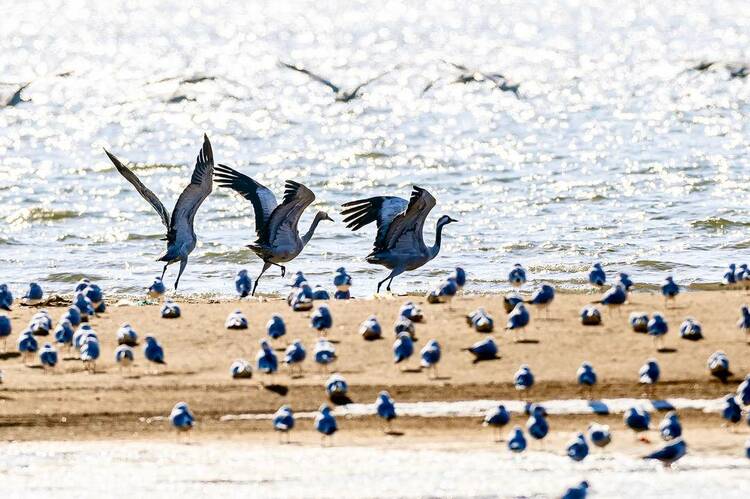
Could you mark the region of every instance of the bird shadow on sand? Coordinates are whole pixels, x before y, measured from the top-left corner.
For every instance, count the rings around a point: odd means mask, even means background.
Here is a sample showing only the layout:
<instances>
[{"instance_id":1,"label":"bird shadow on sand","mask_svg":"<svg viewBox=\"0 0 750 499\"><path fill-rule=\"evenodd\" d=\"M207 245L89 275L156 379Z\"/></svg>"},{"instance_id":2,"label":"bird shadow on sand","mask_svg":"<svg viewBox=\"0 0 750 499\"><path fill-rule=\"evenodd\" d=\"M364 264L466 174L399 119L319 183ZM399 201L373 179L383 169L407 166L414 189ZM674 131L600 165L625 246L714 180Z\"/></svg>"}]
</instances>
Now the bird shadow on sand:
<instances>
[{"instance_id":1,"label":"bird shadow on sand","mask_svg":"<svg viewBox=\"0 0 750 499\"><path fill-rule=\"evenodd\" d=\"M390 436L397 437L404 436L405 434L403 431L393 430L384 431L385 435Z\"/></svg>"},{"instance_id":2,"label":"bird shadow on sand","mask_svg":"<svg viewBox=\"0 0 750 499\"><path fill-rule=\"evenodd\" d=\"M43 366L39 365L30 365L25 367L28 367L26 368L41 370L39 369L43 369Z\"/></svg>"},{"instance_id":3,"label":"bird shadow on sand","mask_svg":"<svg viewBox=\"0 0 750 499\"><path fill-rule=\"evenodd\" d=\"M326 339L332 344L340 344L341 342L340 340L332 339Z\"/></svg>"},{"instance_id":4,"label":"bird shadow on sand","mask_svg":"<svg viewBox=\"0 0 750 499\"><path fill-rule=\"evenodd\" d=\"M331 402L336 405L345 405L353 403L353 400L346 395L345 394L342 394L338 395L331 395L330 398Z\"/></svg>"},{"instance_id":5,"label":"bird shadow on sand","mask_svg":"<svg viewBox=\"0 0 750 499\"><path fill-rule=\"evenodd\" d=\"M2 352L4 353L0 353L0 360L6 360L19 357L21 356L21 353L17 352Z\"/></svg>"},{"instance_id":6,"label":"bird shadow on sand","mask_svg":"<svg viewBox=\"0 0 750 499\"><path fill-rule=\"evenodd\" d=\"M564 320L563 318L553 317L548 318L540 317L535 319L538 321L545 322L564 322Z\"/></svg>"},{"instance_id":7,"label":"bird shadow on sand","mask_svg":"<svg viewBox=\"0 0 750 499\"><path fill-rule=\"evenodd\" d=\"M436 376L433 378L431 378L431 380L436 381L447 381L452 379L452 377L450 376Z\"/></svg>"},{"instance_id":8,"label":"bird shadow on sand","mask_svg":"<svg viewBox=\"0 0 750 499\"><path fill-rule=\"evenodd\" d=\"M677 349L669 347L665 347L657 350L658 353L676 353L677 351Z\"/></svg>"},{"instance_id":9,"label":"bird shadow on sand","mask_svg":"<svg viewBox=\"0 0 750 499\"><path fill-rule=\"evenodd\" d=\"M521 344L539 344L540 342L540 340L536 339L532 339L528 338L530 339L521 339L516 342L516 343Z\"/></svg>"},{"instance_id":10,"label":"bird shadow on sand","mask_svg":"<svg viewBox=\"0 0 750 499\"><path fill-rule=\"evenodd\" d=\"M479 362L484 362L500 360L503 358L500 356L497 356L490 358L475 359L471 362L474 364L481 363Z\"/></svg>"},{"instance_id":11,"label":"bird shadow on sand","mask_svg":"<svg viewBox=\"0 0 750 499\"><path fill-rule=\"evenodd\" d=\"M406 368L401 370L402 373L420 373L422 372L421 368Z\"/></svg>"},{"instance_id":12,"label":"bird shadow on sand","mask_svg":"<svg viewBox=\"0 0 750 499\"><path fill-rule=\"evenodd\" d=\"M279 384L270 384L268 385L263 385L263 388L268 391L275 393L281 396L286 396L290 390L287 386Z\"/></svg>"},{"instance_id":13,"label":"bird shadow on sand","mask_svg":"<svg viewBox=\"0 0 750 499\"><path fill-rule=\"evenodd\" d=\"M672 404L665 400L661 399L652 399L651 402L655 410L660 411L668 411L675 410L675 408Z\"/></svg>"},{"instance_id":14,"label":"bird shadow on sand","mask_svg":"<svg viewBox=\"0 0 750 499\"><path fill-rule=\"evenodd\" d=\"M589 400L588 403L589 406L594 413L598 415L606 415L610 414L609 407L605 403L600 400Z\"/></svg>"}]
</instances>

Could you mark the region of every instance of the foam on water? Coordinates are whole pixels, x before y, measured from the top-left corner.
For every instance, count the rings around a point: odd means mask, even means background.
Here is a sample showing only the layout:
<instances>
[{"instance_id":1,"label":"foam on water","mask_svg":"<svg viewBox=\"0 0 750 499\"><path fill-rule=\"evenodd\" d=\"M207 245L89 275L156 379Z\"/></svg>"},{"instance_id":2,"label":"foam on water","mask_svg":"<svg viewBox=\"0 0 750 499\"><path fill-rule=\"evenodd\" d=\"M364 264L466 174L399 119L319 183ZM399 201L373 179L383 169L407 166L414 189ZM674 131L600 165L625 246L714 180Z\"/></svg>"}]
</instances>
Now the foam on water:
<instances>
[{"instance_id":1,"label":"foam on water","mask_svg":"<svg viewBox=\"0 0 750 499\"><path fill-rule=\"evenodd\" d=\"M384 447L336 447L264 445L222 442L203 442L187 445L158 442L25 442L0 444L0 478L4 498L38 496L87 498L180 497L204 497L208 496L276 498L331 497L362 498L383 497L558 497L568 487L585 478L591 485L592 497L623 498L674 498L719 496L723 499L746 498L750 492L750 471L746 458L686 456L667 472L659 464L615 454L593 453L583 462L575 463L561 455L530 451L518 456L512 455L505 447L456 450L423 447L413 450Z\"/></svg>"}]
</instances>

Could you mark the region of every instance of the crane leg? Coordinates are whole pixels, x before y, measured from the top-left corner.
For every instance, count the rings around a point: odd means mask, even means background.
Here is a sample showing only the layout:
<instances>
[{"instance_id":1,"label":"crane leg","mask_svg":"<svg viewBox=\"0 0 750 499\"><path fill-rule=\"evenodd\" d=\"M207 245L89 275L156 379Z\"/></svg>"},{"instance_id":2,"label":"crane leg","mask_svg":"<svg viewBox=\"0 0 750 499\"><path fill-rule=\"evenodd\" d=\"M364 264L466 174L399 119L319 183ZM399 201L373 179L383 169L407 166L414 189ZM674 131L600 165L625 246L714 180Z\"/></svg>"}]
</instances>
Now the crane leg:
<instances>
[{"instance_id":1,"label":"crane leg","mask_svg":"<svg viewBox=\"0 0 750 499\"><path fill-rule=\"evenodd\" d=\"M262 275L271 267L271 263L267 262L264 262L264 265L260 273L256 279L253 287L251 295L254 296L258 283Z\"/></svg>"}]
</instances>

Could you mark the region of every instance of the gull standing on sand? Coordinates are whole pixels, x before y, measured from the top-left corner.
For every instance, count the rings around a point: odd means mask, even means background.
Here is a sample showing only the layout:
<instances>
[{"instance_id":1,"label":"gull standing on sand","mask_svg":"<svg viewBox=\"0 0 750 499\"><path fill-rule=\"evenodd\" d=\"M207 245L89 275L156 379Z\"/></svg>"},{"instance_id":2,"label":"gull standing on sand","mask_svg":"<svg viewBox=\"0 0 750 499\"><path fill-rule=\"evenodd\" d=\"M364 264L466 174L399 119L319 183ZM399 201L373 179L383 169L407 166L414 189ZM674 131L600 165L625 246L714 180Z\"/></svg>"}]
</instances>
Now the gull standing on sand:
<instances>
[{"instance_id":1,"label":"gull standing on sand","mask_svg":"<svg viewBox=\"0 0 750 499\"><path fill-rule=\"evenodd\" d=\"M73 302L73 306L78 309L80 317L80 322L88 322L90 316L95 316L95 311L93 305L90 300L84 294L79 292L74 297ZM72 321L71 321L74 325L76 324Z\"/></svg>"},{"instance_id":2,"label":"gull standing on sand","mask_svg":"<svg viewBox=\"0 0 750 499\"><path fill-rule=\"evenodd\" d=\"M668 331L668 325L666 321L660 313L654 313L647 325L647 333L654 338L654 346L657 347L657 352L664 348L664 337Z\"/></svg>"},{"instance_id":3,"label":"gull standing on sand","mask_svg":"<svg viewBox=\"0 0 750 499\"><path fill-rule=\"evenodd\" d=\"M275 431L279 433L279 442L282 443L282 435L286 435L286 443L290 443L290 434L295 425L295 421L293 413L291 409L288 405L282 405L273 416L272 423Z\"/></svg>"},{"instance_id":4,"label":"gull standing on sand","mask_svg":"<svg viewBox=\"0 0 750 499\"><path fill-rule=\"evenodd\" d=\"M37 341L30 330L26 329L19 336L17 344L18 351L22 354L25 365L28 365L34 355L39 349Z\"/></svg>"},{"instance_id":5,"label":"gull standing on sand","mask_svg":"<svg viewBox=\"0 0 750 499\"><path fill-rule=\"evenodd\" d=\"M252 287L252 283L247 270L244 269L240 270L235 278L235 288L238 294L240 299L246 297L250 294Z\"/></svg>"},{"instance_id":6,"label":"gull standing on sand","mask_svg":"<svg viewBox=\"0 0 750 499\"><path fill-rule=\"evenodd\" d=\"M147 289L147 294L150 298L159 299L166 293L166 287L163 282L162 277L156 276L153 282Z\"/></svg>"},{"instance_id":7,"label":"gull standing on sand","mask_svg":"<svg viewBox=\"0 0 750 499\"><path fill-rule=\"evenodd\" d=\"M667 276L661 287L661 292L664 297L665 301L665 308L669 307L668 305L670 301L673 302L677 299L676 298L680 291L679 287L674 281L672 276Z\"/></svg>"},{"instance_id":8,"label":"gull standing on sand","mask_svg":"<svg viewBox=\"0 0 750 499\"><path fill-rule=\"evenodd\" d=\"M582 481L576 486L568 488L564 494L562 495L561 499L586 499L588 493L589 485L588 481Z\"/></svg>"},{"instance_id":9,"label":"gull standing on sand","mask_svg":"<svg viewBox=\"0 0 750 499\"><path fill-rule=\"evenodd\" d=\"M333 319L329 308L325 305L321 305L313 314L311 317L310 326L314 329L318 331L324 336L326 335L328 330L332 328L333 324Z\"/></svg>"},{"instance_id":10,"label":"gull standing on sand","mask_svg":"<svg viewBox=\"0 0 750 499\"><path fill-rule=\"evenodd\" d=\"M707 363L710 374L718 379L723 383L726 384L728 379L733 374L730 370L729 359L723 351L717 351L709 356Z\"/></svg>"},{"instance_id":11,"label":"gull standing on sand","mask_svg":"<svg viewBox=\"0 0 750 499\"><path fill-rule=\"evenodd\" d=\"M632 280L626 272L620 272L616 281L615 284L620 284L624 287L626 291L630 292L634 284Z\"/></svg>"},{"instance_id":12,"label":"gull standing on sand","mask_svg":"<svg viewBox=\"0 0 750 499\"><path fill-rule=\"evenodd\" d=\"M232 330L244 330L248 328L248 321L246 317L239 308L233 312L230 313L225 322L225 328Z\"/></svg>"},{"instance_id":13,"label":"gull standing on sand","mask_svg":"<svg viewBox=\"0 0 750 499\"><path fill-rule=\"evenodd\" d=\"M702 327L700 323L696 320L688 316L681 325L679 330L680 338L691 341L698 341L703 339L702 331Z\"/></svg>"},{"instance_id":14,"label":"gull standing on sand","mask_svg":"<svg viewBox=\"0 0 750 499\"><path fill-rule=\"evenodd\" d=\"M527 442L524 436L523 431L520 426L516 425L511 431L508 437L508 441L507 445L509 450L515 453L519 453L524 451L527 446Z\"/></svg>"},{"instance_id":15,"label":"gull standing on sand","mask_svg":"<svg viewBox=\"0 0 750 499\"><path fill-rule=\"evenodd\" d=\"M629 320L632 330L637 333L647 333L648 329L649 316L647 314L640 312L634 312L629 315Z\"/></svg>"},{"instance_id":16,"label":"gull standing on sand","mask_svg":"<svg viewBox=\"0 0 750 499\"><path fill-rule=\"evenodd\" d=\"M516 263L513 267L509 273L508 278L509 283L514 287L517 288L521 288L526 281L526 271L520 263Z\"/></svg>"},{"instance_id":17,"label":"gull standing on sand","mask_svg":"<svg viewBox=\"0 0 750 499\"><path fill-rule=\"evenodd\" d=\"M589 271L588 278L590 284L594 286L599 288L603 287L606 282L606 275L602 267L601 263L597 262L598 263L594 263Z\"/></svg>"},{"instance_id":18,"label":"gull standing on sand","mask_svg":"<svg viewBox=\"0 0 750 499\"><path fill-rule=\"evenodd\" d=\"M328 365L334 362L337 357L335 348L332 343L325 338L321 337L317 341L314 348L314 356L315 362L323 367L326 372L328 372Z\"/></svg>"},{"instance_id":19,"label":"gull standing on sand","mask_svg":"<svg viewBox=\"0 0 750 499\"><path fill-rule=\"evenodd\" d=\"M607 446L611 441L611 433L609 427L610 426L593 423L588 426L588 436L592 443L598 447L602 448Z\"/></svg>"},{"instance_id":20,"label":"gull standing on sand","mask_svg":"<svg viewBox=\"0 0 750 499\"><path fill-rule=\"evenodd\" d=\"M509 314L506 325L506 331L512 331L514 338L514 342L518 342L523 335L526 327L530 321L530 315L523 302L519 302L515 306L512 312Z\"/></svg>"},{"instance_id":21,"label":"gull standing on sand","mask_svg":"<svg viewBox=\"0 0 750 499\"><path fill-rule=\"evenodd\" d=\"M251 364L244 359L236 359L230 366L230 374L233 379L248 379L252 378L253 373Z\"/></svg>"},{"instance_id":22,"label":"gull standing on sand","mask_svg":"<svg viewBox=\"0 0 750 499\"><path fill-rule=\"evenodd\" d=\"M514 385L517 391L524 391L529 390L533 387L534 383L534 376L532 372L527 364L522 364L519 368L514 375Z\"/></svg>"},{"instance_id":23,"label":"gull standing on sand","mask_svg":"<svg viewBox=\"0 0 750 499\"><path fill-rule=\"evenodd\" d=\"M434 339L430 339L420 351L421 359L420 363L423 368L427 369L430 377L434 379L437 378L437 364L439 363L441 356L441 349L439 343Z\"/></svg>"},{"instance_id":24,"label":"gull standing on sand","mask_svg":"<svg viewBox=\"0 0 750 499\"><path fill-rule=\"evenodd\" d=\"M185 402L180 402L175 405L170 414L169 417L170 422L175 429L179 432L187 432L193 428L195 419Z\"/></svg>"},{"instance_id":25,"label":"gull standing on sand","mask_svg":"<svg viewBox=\"0 0 750 499\"><path fill-rule=\"evenodd\" d=\"M0 337L3 341L3 352L5 352L7 348L7 338L11 335L12 331L12 323L10 317L4 315L0 315Z\"/></svg>"},{"instance_id":26,"label":"gull standing on sand","mask_svg":"<svg viewBox=\"0 0 750 499\"><path fill-rule=\"evenodd\" d=\"M591 399L592 397L593 386L597 383L597 376L594 370L592 365L588 362L584 361L579 368L576 374L578 384L586 389L588 394L588 398Z\"/></svg>"},{"instance_id":27,"label":"gull standing on sand","mask_svg":"<svg viewBox=\"0 0 750 499\"><path fill-rule=\"evenodd\" d=\"M544 407L534 404L531 408L531 414L526 424L526 428L530 436L537 440L543 440L547 435L549 431L549 425L546 419Z\"/></svg>"},{"instance_id":28,"label":"gull standing on sand","mask_svg":"<svg viewBox=\"0 0 750 499\"><path fill-rule=\"evenodd\" d=\"M190 183L180 195L171 215L156 195L143 184L137 176L114 156L105 149L107 155L121 175L130 182L145 200L150 204L160 217L167 230L166 236L167 250L165 254L157 260L165 262L162 279L168 266L179 261L180 267L175 284L177 290L180 278L186 267L190 253L196 248L197 238L194 231L194 218L200 206L212 191L212 180L214 168L214 163L212 149L208 137L204 134L204 142L195 164Z\"/></svg>"},{"instance_id":29,"label":"gull standing on sand","mask_svg":"<svg viewBox=\"0 0 750 499\"><path fill-rule=\"evenodd\" d=\"M380 392L375 403L376 411L378 416L386 421L386 428L383 430L387 433L392 432L392 421L397 418L395 403L388 391L385 390Z\"/></svg>"},{"instance_id":30,"label":"gull standing on sand","mask_svg":"<svg viewBox=\"0 0 750 499\"><path fill-rule=\"evenodd\" d=\"M660 423L658 429L663 440L669 441L679 437L682 435L682 426L676 411L673 410L666 414L662 421Z\"/></svg>"},{"instance_id":31,"label":"gull standing on sand","mask_svg":"<svg viewBox=\"0 0 750 499\"><path fill-rule=\"evenodd\" d=\"M43 309L33 315L29 323L29 328L35 336L47 336L52 328L52 320L47 311Z\"/></svg>"},{"instance_id":32,"label":"gull standing on sand","mask_svg":"<svg viewBox=\"0 0 750 499\"><path fill-rule=\"evenodd\" d=\"M407 319L412 322L417 323L422 322L424 318L422 310L412 301L408 301L403 304L399 310L399 316Z\"/></svg>"},{"instance_id":33,"label":"gull standing on sand","mask_svg":"<svg viewBox=\"0 0 750 499\"><path fill-rule=\"evenodd\" d=\"M729 287L733 287L737 284L736 275L736 266L734 263L730 263L728 267L728 271L723 275L722 285Z\"/></svg>"},{"instance_id":34,"label":"gull standing on sand","mask_svg":"<svg viewBox=\"0 0 750 499\"><path fill-rule=\"evenodd\" d=\"M646 385L647 393L649 397L653 397L654 388L660 377L660 369L656 359L650 359L640 368L638 373L639 377L639 383Z\"/></svg>"},{"instance_id":35,"label":"gull standing on sand","mask_svg":"<svg viewBox=\"0 0 750 499\"><path fill-rule=\"evenodd\" d=\"M484 333L489 333L493 331L494 327L494 321L490 314L487 313L484 308L480 308L467 315L467 321L477 332Z\"/></svg>"},{"instance_id":36,"label":"gull standing on sand","mask_svg":"<svg viewBox=\"0 0 750 499\"><path fill-rule=\"evenodd\" d=\"M130 347L134 347L138 345L138 337L137 333L129 323L123 323L116 333L118 345L126 345Z\"/></svg>"},{"instance_id":37,"label":"gull standing on sand","mask_svg":"<svg viewBox=\"0 0 750 499\"><path fill-rule=\"evenodd\" d=\"M748 374L740 384L737 389L737 395L738 399L742 404L744 406L750 406L750 374Z\"/></svg>"},{"instance_id":38,"label":"gull standing on sand","mask_svg":"<svg viewBox=\"0 0 750 499\"><path fill-rule=\"evenodd\" d=\"M278 369L278 360L276 354L270 346L267 340L263 339L259 341L261 349L256 355L256 367L258 371L271 375L275 373Z\"/></svg>"},{"instance_id":39,"label":"gull standing on sand","mask_svg":"<svg viewBox=\"0 0 750 499\"><path fill-rule=\"evenodd\" d=\"M324 210L317 212L309 229L305 234L300 236L298 229L298 223L303 213L315 200L315 194L304 185L289 179L285 183L284 197L280 206L271 190L247 176L225 165L220 165L216 168L215 179L219 186L226 188L230 188L251 202L254 212L256 241L248 246L264 263L261 271L255 281L251 294L254 295L261 277L272 265L279 266L283 278L286 271L284 263L290 262L298 256L310 241L319 223L324 220L333 221Z\"/></svg>"},{"instance_id":40,"label":"gull standing on sand","mask_svg":"<svg viewBox=\"0 0 750 499\"><path fill-rule=\"evenodd\" d=\"M554 300L555 295L555 291L553 287L547 284L543 284L536 290L535 290L530 299L525 302L529 304L544 310L547 318L549 317L549 307Z\"/></svg>"},{"instance_id":41,"label":"gull standing on sand","mask_svg":"<svg viewBox=\"0 0 750 499\"><path fill-rule=\"evenodd\" d=\"M637 438L639 433L649 431L650 417L649 413L639 406L635 406L628 409L624 414L623 419L626 426L635 432ZM645 442L649 442L645 437L641 437L640 440Z\"/></svg>"},{"instance_id":42,"label":"gull standing on sand","mask_svg":"<svg viewBox=\"0 0 750 499\"><path fill-rule=\"evenodd\" d=\"M49 343L45 343L39 353L39 357L40 363L43 367L46 373L47 372L54 369L58 361L58 356L57 352L53 346Z\"/></svg>"},{"instance_id":43,"label":"gull standing on sand","mask_svg":"<svg viewBox=\"0 0 750 499\"><path fill-rule=\"evenodd\" d=\"M443 226L457 221L446 215L441 216L436 225L435 244L431 247L427 247L424 242L423 231L425 220L436 203L435 198L425 189L414 185L409 202L401 198L390 196L373 197L349 202L342 205L347 227L355 231L373 222L377 222L377 233L373 249L366 259L368 263L381 265L391 270L390 274L377 285L378 294L383 283L389 281L385 290L389 291L394 278L406 271L417 269L436 257L440 250Z\"/></svg>"},{"instance_id":44,"label":"gull standing on sand","mask_svg":"<svg viewBox=\"0 0 750 499\"><path fill-rule=\"evenodd\" d=\"M742 410L735 397L732 393L724 397L724 404L722 408L721 414L723 419L732 424L736 424L740 422L742 418Z\"/></svg>"},{"instance_id":45,"label":"gull standing on sand","mask_svg":"<svg viewBox=\"0 0 750 499\"><path fill-rule=\"evenodd\" d=\"M294 376L295 367L298 367L298 376L302 376L302 364L306 357L306 352L300 340L296 339L292 344L287 347L285 351L284 362L289 368L290 372L290 375Z\"/></svg>"},{"instance_id":46,"label":"gull standing on sand","mask_svg":"<svg viewBox=\"0 0 750 499\"><path fill-rule=\"evenodd\" d=\"M687 451L687 446L681 437L674 440L666 444L663 448L645 456L644 459L650 459L659 460L666 467L671 467L674 463L685 455Z\"/></svg>"},{"instance_id":47,"label":"gull standing on sand","mask_svg":"<svg viewBox=\"0 0 750 499\"><path fill-rule=\"evenodd\" d=\"M496 428L498 432L497 442L501 440L501 432L503 427L509 423L510 419L510 415L504 405L500 404L495 408L488 411L483 420L483 426L488 427Z\"/></svg>"},{"instance_id":48,"label":"gull standing on sand","mask_svg":"<svg viewBox=\"0 0 750 499\"><path fill-rule=\"evenodd\" d=\"M450 277L456 282L459 291L462 290L466 283L466 277L467 279L466 273L464 269L460 267L456 267Z\"/></svg>"},{"instance_id":49,"label":"gull standing on sand","mask_svg":"<svg viewBox=\"0 0 750 499\"><path fill-rule=\"evenodd\" d=\"M175 303L168 299L166 299L160 311L162 318L168 319L172 319L181 317L181 310L178 304Z\"/></svg>"},{"instance_id":50,"label":"gull standing on sand","mask_svg":"<svg viewBox=\"0 0 750 499\"><path fill-rule=\"evenodd\" d=\"M3 283L4 284L0 284L0 309L8 311L11 311L11 307L13 303L14 299L12 293L8 288L7 284Z\"/></svg>"},{"instance_id":51,"label":"gull standing on sand","mask_svg":"<svg viewBox=\"0 0 750 499\"><path fill-rule=\"evenodd\" d=\"M28 289L22 298L20 302L24 305L36 305L42 302L43 298L43 291L40 285L35 282L31 282Z\"/></svg>"},{"instance_id":52,"label":"gull standing on sand","mask_svg":"<svg viewBox=\"0 0 750 499\"><path fill-rule=\"evenodd\" d=\"M334 286L336 287L336 291L334 295L334 299L343 299L343 300L351 298L350 292L350 288L352 283L352 278L346 271L345 267L339 267L336 271L333 281Z\"/></svg>"},{"instance_id":53,"label":"gull standing on sand","mask_svg":"<svg viewBox=\"0 0 750 499\"><path fill-rule=\"evenodd\" d=\"M580 315L582 325L587 326L597 326L601 324L602 320L601 314L597 307L591 305L587 305L581 310Z\"/></svg>"},{"instance_id":54,"label":"gull standing on sand","mask_svg":"<svg viewBox=\"0 0 750 499\"><path fill-rule=\"evenodd\" d=\"M745 334L747 344L750 343L750 308L746 305L742 305L740 310L741 316L737 323L737 327Z\"/></svg>"},{"instance_id":55,"label":"gull standing on sand","mask_svg":"<svg viewBox=\"0 0 750 499\"><path fill-rule=\"evenodd\" d=\"M568 444L567 449L567 455L574 461L579 462L584 460L588 456L589 452L589 447L584 437L583 433L578 433L574 439Z\"/></svg>"},{"instance_id":56,"label":"gull standing on sand","mask_svg":"<svg viewBox=\"0 0 750 499\"><path fill-rule=\"evenodd\" d=\"M69 321L72 327L78 327L82 321L82 317L80 309L75 305L71 305L62 317L61 322L65 320Z\"/></svg>"},{"instance_id":57,"label":"gull standing on sand","mask_svg":"<svg viewBox=\"0 0 750 499\"><path fill-rule=\"evenodd\" d=\"M321 445L325 445L326 437L331 438L334 433L338 430L336 418L332 415L330 407L326 404L320 406L319 410L314 419L314 425L316 429L321 435Z\"/></svg>"},{"instance_id":58,"label":"gull standing on sand","mask_svg":"<svg viewBox=\"0 0 750 499\"><path fill-rule=\"evenodd\" d=\"M382 328L377 319L376 316L373 315L361 323L359 330L359 334L366 340L369 341L373 341L382 338Z\"/></svg>"},{"instance_id":59,"label":"gull standing on sand","mask_svg":"<svg viewBox=\"0 0 750 499\"><path fill-rule=\"evenodd\" d=\"M124 368L130 368L130 367L134 361L135 355L134 351L132 347L126 344L120 344L115 350L114 354L115 360L119 367L121 373Z\"/></svg>"},{"instance_id":60,"label":"gull standing on sand","mask_svg":"<svg viewBox=\"0 0 750 499\"><path fill-rule=\"evenodd\" d=\"M148 362L154 365L154 372L158 373L158 365L166 365L163 347L159 343L155 337L149 335L145 337L144 356Z\"/></svg>"},{"instance_id":61,"label":"gull standing on sand","mask_svg":"<svg viewBox=\"0 0 750 499\"><path fill-rule=\"evenodd\" d=\"M499 350L493 338L492 337L479 341L475 343L470 347L466 349L475 356L473 363L477 363L481 361L492 360L499 358L498 355Z\"/></svg>"},{"instance_id":62,"label":"gull standing on sand","mask_svg":"<svg viewBox=\"0 0 750 499\"><path fill-rule=\"evenodd\" d=\"M332 401L338 398L346 396L348 392L348 383L342 375L338 373L334 373L329 377L325 383L325 389L327 394Z\"/></svg>"},{"instance_id":63,"label":"gull standing on sand","mask_svg":"<svg viewBox=\"0 0 750 499\"><path fill-rule=\"evenodd\" d=\"M100 346L97 338L92 335L87 335L80 349L80 357L86 371L93 374L96 370L96 362L100 355Z\"/></svg>"},{"instance_id":64,"label":"gull standing on sand","mask_svg":"<svg viewBox=\"0 0 750 499\"><path fill-rule=\"evenodd\" d=\"M607 306L608 310L612 308L619 310L619 306L624 304L627 300L628 297L626 288L621 283L616 283L614 286L605 292L601 299L594 302Z\"/></svg>"},{"instance_id":65,"label":"gull standing on sand","mask_svg":"<svg viewBox=\"0 0 750 499\"><path fill-rule=\"evenodd\" d=\"M286 334L286 326L282 317L277 314L273 314L269 320L266 325L266 331L268 336L274 340L280 338Z\"/></svg>"},{"instance_id":66,"label":"gull standing on sand","mask_svg":"<svg viewBox=\"0 0 750 499\"><path fill-rule=\"evenodd\" d=\"M412 355L414 351L414 347L412 339L408 332L400 332L398 335L393 345L393 353L394 363L397 364L409 359Z\"/></svg>"}]
</instances>

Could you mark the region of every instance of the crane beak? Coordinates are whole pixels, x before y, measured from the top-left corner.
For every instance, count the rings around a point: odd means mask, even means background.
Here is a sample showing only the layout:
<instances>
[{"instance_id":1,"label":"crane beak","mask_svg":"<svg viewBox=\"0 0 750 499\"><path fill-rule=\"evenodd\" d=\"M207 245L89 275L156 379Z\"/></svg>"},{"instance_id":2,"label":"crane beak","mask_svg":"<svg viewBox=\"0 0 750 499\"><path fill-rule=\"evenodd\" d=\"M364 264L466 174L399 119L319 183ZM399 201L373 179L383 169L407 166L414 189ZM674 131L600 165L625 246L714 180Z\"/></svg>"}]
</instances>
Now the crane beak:
<instances>
[{"instance_id":1,"label":"crane beak","mask_svg":"<svg viewBox=\"0 0 750 499\"><path fill-rule=\"evenodd\" d=\"M459 221L450 217L448 217L449 222L457 222Z\"/></svg>"}]
</instances>

